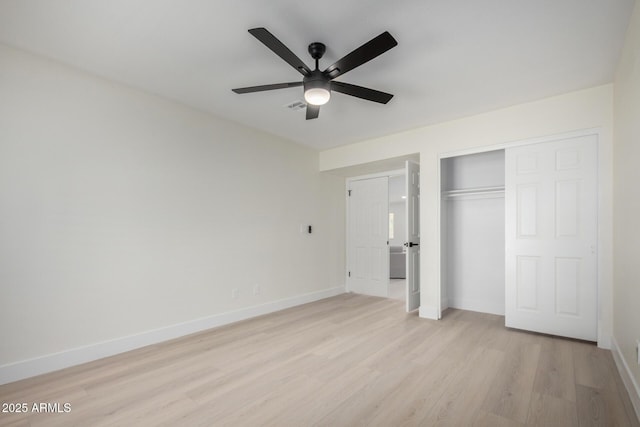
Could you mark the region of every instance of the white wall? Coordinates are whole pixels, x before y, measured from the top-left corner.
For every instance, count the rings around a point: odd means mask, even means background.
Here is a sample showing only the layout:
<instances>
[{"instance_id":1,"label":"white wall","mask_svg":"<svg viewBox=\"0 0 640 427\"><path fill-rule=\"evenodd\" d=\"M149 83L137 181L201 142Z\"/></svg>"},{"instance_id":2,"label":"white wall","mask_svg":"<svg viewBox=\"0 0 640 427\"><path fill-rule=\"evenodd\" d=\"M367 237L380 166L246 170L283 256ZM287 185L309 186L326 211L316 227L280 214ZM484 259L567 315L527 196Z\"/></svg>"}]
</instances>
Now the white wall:
<instances>
[{"instance_id":1,"label":"white wall","mask_svg":"<svg viewBox=\"0 0 640 427\"><path fill-rule=\"evenodd\" d=\"M344 179L318 172L318 152L228 122L151 95L0 45L0 371L30 359L159 329L249 307L344 287L345 261ZM312 235L299 233L300 224L313 224ZM232 288L239 289L239 298L232 299ZM260 295L253 295L254 284L261 287Z\"/></svg>"},{"instance_id":2,"label":"white wall","mask_svg":"<svg viewBox=\"0 0 640 427\"><path fill-rule=\"evenodd\" d=\"M401 156L419 152L421 169L421 232L424 243L421 253L421 316L437 319L440 294L440 181L439 158L442 154L494 148L503 148L503 144L515 141L528 140L580 130L599 128L599 279L600 283L599 344L608 347L612 324L611 300L612 272L612 162L613 87L609 84L540 100L457 120L320 152L320 169L327 171Z\"/></svg>"},{"instance_id":3,"label":"white wall","mask_svg":"<svg viewBox=\"0 0 640 427\"><path fill-rule=\"evenodd\" d=\"M637 1L626 37L626 41L615 79L615 135L614 154L615 188L614 208L615 212L614 279L614 337L630 378L636 380L633 385L636 410L640 418L640 367L636 358L636 340L640 340L640 267L638 263L640 255L640 228L638 224L640 217L640 31L640 5Z\"/></svg>"},{"instance_id":4,"label":"white wall","mask_svg":"<svg viewBox=\"0 0 640 427\"><path fill-rule=\"evenodd\" d=\"M496 314L505 315L505 211L504 198L494 198L460 198L452 199L447 202L447 224L445 242L446 251L442 255L446 257L444 264L446 281L444 285L449 307Z\"/></svg>"},{"instance_id":5,"label":"white wall","mask_svg":"<svg viewBox=\"0 0 640 427\"><path fill-rule=\"evenodd\" d=\"M480 153L451 157L442 160L442 179L441 186L443 190L450 190L471 189L489 187L504 187L505 183L505 159L504 150L496 150Z\"/></svg>"}]
</instances>

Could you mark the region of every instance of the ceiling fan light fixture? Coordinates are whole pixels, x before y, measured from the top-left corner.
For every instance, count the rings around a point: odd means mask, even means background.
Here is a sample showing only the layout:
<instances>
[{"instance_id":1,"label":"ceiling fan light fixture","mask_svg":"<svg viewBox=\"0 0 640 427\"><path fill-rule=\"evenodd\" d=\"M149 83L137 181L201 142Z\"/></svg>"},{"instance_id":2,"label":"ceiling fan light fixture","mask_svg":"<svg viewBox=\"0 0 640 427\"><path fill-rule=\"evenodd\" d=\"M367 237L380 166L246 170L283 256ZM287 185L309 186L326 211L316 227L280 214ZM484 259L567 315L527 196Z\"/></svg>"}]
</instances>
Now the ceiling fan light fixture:
<instances>
[{"instance_id":1,"label":"ceiling fan light fixture","mask_svg":"<svg viewBox=\"0 0 640 427\"><path fill-rule=\"evenodd\" d=\"M304 84L304 98L307 103L313 105L318 106L326 104L330 98L330 83L327 79L323 77L319 71L314 71L311 76L305 79Z\"/></svg>"},{"instance_id":2,"label":"ceiling fan light fixture","mask_svg":"<svg viewBox=\"0 0 640 427\"><path fill-rule=\"evenodd\" d=\"M330 91L324 88L310 88L305 91L304 95L305 101L309 104L318 106L326 104L330 98Z\"/></svg>"}]
</instances>

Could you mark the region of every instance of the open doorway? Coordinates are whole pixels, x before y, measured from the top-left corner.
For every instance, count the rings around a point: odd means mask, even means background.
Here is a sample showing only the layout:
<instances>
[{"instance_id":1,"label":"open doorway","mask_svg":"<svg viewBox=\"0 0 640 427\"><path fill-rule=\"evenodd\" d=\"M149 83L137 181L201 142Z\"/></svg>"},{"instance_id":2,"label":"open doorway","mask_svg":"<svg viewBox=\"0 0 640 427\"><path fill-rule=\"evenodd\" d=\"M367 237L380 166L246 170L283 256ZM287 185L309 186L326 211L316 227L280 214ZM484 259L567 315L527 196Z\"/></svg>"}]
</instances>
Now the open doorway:
<instances>
[{"instance_id":1,"label":"open doorway","mask_svg":"<svg viewBox=\"0 0 640 427\"><path fill-rule=\"evenodd\" d=\"M419 167L417 163L406 161L403 169L349 178L347 182L348 203L347 236L347 264L348 268L347 291L396 299L405 301L406 311L412 311L419 308L420 297L419 266Z\"/></svg>"}]
</instances>

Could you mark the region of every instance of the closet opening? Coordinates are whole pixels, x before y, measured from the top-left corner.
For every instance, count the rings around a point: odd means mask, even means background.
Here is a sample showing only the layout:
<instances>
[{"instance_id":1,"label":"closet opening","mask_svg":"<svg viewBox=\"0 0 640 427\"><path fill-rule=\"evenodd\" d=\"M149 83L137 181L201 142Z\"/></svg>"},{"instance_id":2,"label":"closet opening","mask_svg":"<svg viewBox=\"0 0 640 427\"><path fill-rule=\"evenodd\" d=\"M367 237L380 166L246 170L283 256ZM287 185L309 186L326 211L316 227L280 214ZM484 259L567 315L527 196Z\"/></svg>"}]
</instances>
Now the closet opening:
<instances>
[{"instance_id":1,"label":"closet opening","mask_svg":"<svg viewBox=\"0 0 640 427\"><path fill-rule=\"evenodd\" d=\"M505 150L496 150L441 159L441 306L443 311L448 308L454 308L501 315L505 315Z\"/></svg>"}]
</instances>

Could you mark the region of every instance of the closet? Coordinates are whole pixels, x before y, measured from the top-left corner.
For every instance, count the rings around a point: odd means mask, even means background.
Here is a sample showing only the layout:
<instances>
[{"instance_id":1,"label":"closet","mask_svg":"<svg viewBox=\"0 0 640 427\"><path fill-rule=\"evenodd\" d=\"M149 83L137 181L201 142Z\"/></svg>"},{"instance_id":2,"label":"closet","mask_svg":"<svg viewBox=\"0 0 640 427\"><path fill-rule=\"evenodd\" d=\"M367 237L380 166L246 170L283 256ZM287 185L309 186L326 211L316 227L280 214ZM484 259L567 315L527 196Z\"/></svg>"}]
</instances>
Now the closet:
<instances>
[{"instance_id":1,"label":"closet","mask_svg":"<svg viewBox=\"0 0 640 427\"><path fill-rule=\"evenodd\" d=\"M505 315L505 201L504 196L505 174L505 150L486 152L441 159L441 179L442 201L441 211L442 270L442 309L447 307Z\"/></svg>"},{"instance_id":2,"label":"closet","mask_svg":"<svg viewBox=\"0 0 640 427\"><path fill-rule=\"evenodd\" d=\"M592 341L597 340L598 304L598 217L598 183L597 178L598 135L586 133L581 135L528 144L514 144L504 149L441 159L441 306L504 315L506 326L521 329Z\"/></svg>"}]
</instances>

